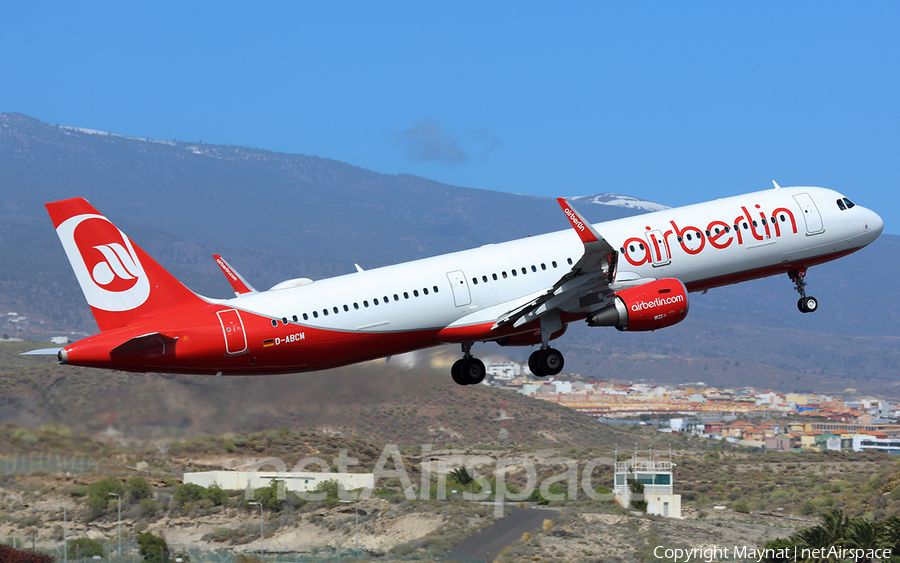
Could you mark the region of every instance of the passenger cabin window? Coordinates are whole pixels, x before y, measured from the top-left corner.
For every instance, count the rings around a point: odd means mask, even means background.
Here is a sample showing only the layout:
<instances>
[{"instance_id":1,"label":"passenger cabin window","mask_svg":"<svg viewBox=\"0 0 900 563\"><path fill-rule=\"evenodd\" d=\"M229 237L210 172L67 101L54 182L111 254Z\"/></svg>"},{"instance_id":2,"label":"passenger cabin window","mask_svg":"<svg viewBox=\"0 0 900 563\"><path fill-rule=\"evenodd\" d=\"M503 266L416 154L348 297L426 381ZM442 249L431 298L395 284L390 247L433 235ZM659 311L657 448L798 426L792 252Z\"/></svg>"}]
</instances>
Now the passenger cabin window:
<instances>
[{"instance_id":1,"label":"passenger cabin window","mask_svg":"<svg viewBox=\"0 0 900 563\"><path fill-rule=\"evenodd\" d=\"M571 265L573 264L573 260L570 258L568 258L567 261L568 264ZM643 251L644 248L642 244L641 243L640 247Z\"/></svg>"},{"instance_id":2,"label":"passenger cabin window","mask_svg":"<svg viewBox=\"0 0 900 563\"><path fill-rule=\"evenodd\" d=\"M297 315L293 315L292 318L294 322L298 322L298 318Z\"/></svg>"},{"instance_id":3,"label":"passenger cabin window","mask_svg":"<svg viewBox=\"0 0 900 563\"><path fill-rule=\"evenodd\" d=\"M349 311L349 309L348 305L344 304L343 307L344 311L347 312Z\"/></svg>"},{"instance_id":4,"label":"passenger cabin window","mask_svg":"<svg viewBox=\"0 0 900 563\"><path fill-rule=\"evenodd\" d=\"M532 272L536 272L537 270L536 266L534 265L532 265L531 268Z\"/></svg>"},{"instance_id":5,"label":"passenger cabin window","mask_svg":"<svg viewBox=\"0 0 900 563\"><path fill-rule=\"evenodd\" d=\"M313 316L314 318L318 318L318 316L319 316L317 311L313 311Z\"/></svg>"},{"instance_id":6,"label":"passenger cabin window","mask_svg":"<svg viewBox=\"0 0 900 563\"><path fill-rule=\"evenodd\" d=\"M414 290L413 293L414 297L418 297L419 295L418 291L416 290Z\"/></svg>"},{"instance_id":7,"label":"passenger cabin window","mask_svg":"<svg viewBox=\"0 0 900 563\"><path fill-rule=\"evenodd\" d=\"M473 277L472 279L473 285L477 285L478 284L478 280L477 277Z\"/></svg>"},{"instance_id":8,"label":"passenger cabin window","mask_svg":"<svg viewBox=\"0 0 900 563\"><path fill-rule=\"evenodd\" d=\"M508 277L506 272L504 271L500 273L505 280Z\"/></svg>"},{"instance_id":9,"label":"passenger cabin window","mask_svg":"<svg viewBox=\"0 0 900 563\"><path fill-rule=\"evenodd\" d=\"M271 322L273 327L277 327L277 320L273 319Z\"/></svg>"},{"instance_id":10,"label":"passenger cabin window","mask_svg":"<svg viewBox=\"0 0 900 563\"><path fill-rule=\"evenodd\" d=\"M482 281L486 283L487 281L488 283L488 279L486 275L483 275L482 277Z\"/></svg>"},{"instance_id":11,"label":"passenger cabin window","mask_svg":"<svg viewBox=\"0 0 900 563\"><path fill-rule=\"evenodd\" d=\"M423 288L423 293L424 295L428 295L428 288Z\"/></svg>"},{"instance_id":12,"label":"passenger cabin window","mask_svg":"<svg viewBox=\"0 0 900 563\"><path fill-rule=\"evenodd\" d=\"M339 312L339 311L338 307L334 306L336 307L333 307L333 312L336 314L340 313Z\"/></svg>"},{"instance_id":13,"label":"passenger cabin window","mask_svg":"<svg viewBox=\"0 0 900 563\"><path fill-rule=\"evenodd\" d=\"M439 291L438 286L433 286L433 289L434 293L438 293Z\"/></svg>"},{"instance_id":14,"label":"passenger cabin window","mask_svg":"<svg viewBox=\"0 0 900 563\"><path fill-rule=\"evenodd\" d=\"M514 269L512 269L511 272L514 277L518 275L516 270Z\"/></svg>"},{"instance_id":15,"label":"passenger cabin window","mask_svg":"<svg viewBox=\"0 0 900 563\"><path fill-rule=\"evenodd\" d=\"M546 264L542 263L541 265L541 269L544 270L548 269L546 268ZM624 248L623 251L624 253Z\"/></svg>"},{"instance_id":16,"label":"passenger cabin window","mask_svg":"<svg viewBox=\"0 0 900 563\"><path fill-rule=\"evenodd\" d=\"M394 294L393 297L395 302L398 301L399 301L399 296L398 294Z\"/></svg>"},{"instance_id":17,"label":"passenger cabin window","mask_svg":"<svg viewBox=\"0 0 900 563\"><path fill-rule=\"evenodd\" d=\"M553 268L557 268L557 263L556 261L552 261L551 264Z\"/></svg>"},{"instance_id":18,"label":"passenger cabin window","mask_svg":"<svg viewBox=\"0 0 900 563\"><path fill-rule=\"evenodd\" d=\"M303 320L308 320L308 318L309 318L307 313L303 313L302 316Z\"/></svg>"},{"instance_id":19,"label":"passenger cabin window","mask_svg":"<svg viewBox=\"0 0 900 563\"><path fill-rule=\"evenodd\" d=\"M328 316L328 314L329 314L327 309L323 309L323 314L324 316Z\"/></svg>"},{"instance_id":20,"label":"passenger cabin window","mask_svg":"<svg viewBox=\"0 0 900 563\"><path fill-rule=\"evenodd\" d=\"M363 306L366 308L370 307L369 306L369 304L367 300L364 300L363 302Z\"/></svg>"},{"instance_id":21,"label":"passenger cabin window","mask_svg":"<svg viewBox=\"0 0 900 563\"><path fill-rule=\"evenodd\" d=\"M357 310L359 309L359 306L357 302L354 302L353 305L354 309Z\"/></svg>"},{"instance_id":22,"label":"passenger cabin window","mask_svg":"<svg viewBox=\"0 0 900 563\"><path fill-rule=\"evenodd\" d=\"M498 277L496 273L492 274L492 279L495 281L499 280L498 279Z\"/></svg>"},{"instance_id":23,"label":"passenger cabin window","mask_svg":"<svg viewBox=\"0 0 900 563\"><path fill-rule=\"evenodd\" d=\"M409 295L408 292L405 292L403 293L404 299L409 299Z\"/></svg>"},{"instance_id":24,"label":"passenger cabin window","mask_svg":"<svg viewBox=\"0 0 900 563\"><path fill-rule=\"evenodd\" d=\"M376 298L373 299L373 304L377 306L378 304L379 306L379 300Z\"/></svg>"}]
</instances>

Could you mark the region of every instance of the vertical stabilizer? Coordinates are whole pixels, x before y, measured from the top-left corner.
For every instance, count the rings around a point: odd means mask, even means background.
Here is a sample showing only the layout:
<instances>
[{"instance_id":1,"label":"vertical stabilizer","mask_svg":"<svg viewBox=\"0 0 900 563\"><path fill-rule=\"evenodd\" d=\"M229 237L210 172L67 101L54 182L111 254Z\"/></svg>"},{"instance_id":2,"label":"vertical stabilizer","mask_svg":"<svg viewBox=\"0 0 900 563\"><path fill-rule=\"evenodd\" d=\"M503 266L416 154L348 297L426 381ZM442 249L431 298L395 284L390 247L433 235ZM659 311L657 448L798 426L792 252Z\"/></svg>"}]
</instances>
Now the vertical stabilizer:
<instances>
[{"instance_id":1,"label":"vertical stabilizer","mask_svg":"<svg viewBox=\"0 0 900 563\"><path fill-rule=\"evenodd\" d=\"M122 327L137 319L204 305L204 301L178 281L85 200L80 197L45 204L78 281L101 331Z\"/></svg>"}]
</instances>

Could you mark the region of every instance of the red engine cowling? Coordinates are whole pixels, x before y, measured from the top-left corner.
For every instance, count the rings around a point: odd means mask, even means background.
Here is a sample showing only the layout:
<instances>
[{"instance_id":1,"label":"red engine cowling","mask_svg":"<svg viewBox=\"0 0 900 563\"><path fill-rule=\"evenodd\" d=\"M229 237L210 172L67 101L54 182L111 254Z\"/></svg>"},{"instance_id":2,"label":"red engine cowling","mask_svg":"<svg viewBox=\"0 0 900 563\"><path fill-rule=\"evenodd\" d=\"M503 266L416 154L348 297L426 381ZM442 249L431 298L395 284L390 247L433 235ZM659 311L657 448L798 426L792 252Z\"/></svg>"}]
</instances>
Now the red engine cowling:
<instances>
[{"instance_id":1,"label":"red engine cowling","mask_svg":"<svg viewBox=\"0 0 900 563\"><path fill-rule=\"evenodd\" d=\"M683 283L679 279L667 278L623 290L616 294L612 305L587 316L586 322L590 326L614 326L621 331L650 331L674 325L686 318L689 307L687 291Z\"/></svg>"}]
</instances>

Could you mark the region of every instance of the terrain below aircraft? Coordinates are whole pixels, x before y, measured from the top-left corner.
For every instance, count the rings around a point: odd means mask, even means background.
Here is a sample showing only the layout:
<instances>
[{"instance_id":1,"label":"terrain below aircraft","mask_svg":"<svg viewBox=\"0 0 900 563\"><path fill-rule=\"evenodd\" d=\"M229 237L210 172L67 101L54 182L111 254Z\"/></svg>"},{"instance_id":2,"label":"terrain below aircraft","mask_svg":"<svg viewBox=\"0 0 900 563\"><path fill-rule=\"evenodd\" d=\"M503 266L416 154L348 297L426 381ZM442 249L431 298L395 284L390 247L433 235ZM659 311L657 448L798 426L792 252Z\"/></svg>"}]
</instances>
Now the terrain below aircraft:
<instances>
[{"instance_id":1,"label":"terrain below aircraft","mask_svg":"<svg viewBox=\"0 0 900 563\"><path fill-rule=\"evenodd\" d=\"M456 384L480 383L485 375L485 365L471 354L472 343L492 341L505 346L539 346L528 359L531 372L539 377L560 373L565 358L548 343L564 334L568 323L582 321L591 326L611 326L623 331L650 331L674 325L686 317L689 307L688 293L778 274L788 274L800 296L798 307L804 314L817 310L817 300L806 293L806 272L809 267L845 256L873 242L883 230L881 217L833 190L813 187L779 188L590 225L564 198L558 201L572 229L369 270L316 281L304 277L283 282L266 291L257 291L218 255L214 257L236 292L233 299L204 298L187 289L84 199L74 198L45 205L101 332L57 350L59 363L129 371L222 375L272 374L320 370L449 343L461 345L462 357L450 370Z\"/></svg>"}]
</instances>

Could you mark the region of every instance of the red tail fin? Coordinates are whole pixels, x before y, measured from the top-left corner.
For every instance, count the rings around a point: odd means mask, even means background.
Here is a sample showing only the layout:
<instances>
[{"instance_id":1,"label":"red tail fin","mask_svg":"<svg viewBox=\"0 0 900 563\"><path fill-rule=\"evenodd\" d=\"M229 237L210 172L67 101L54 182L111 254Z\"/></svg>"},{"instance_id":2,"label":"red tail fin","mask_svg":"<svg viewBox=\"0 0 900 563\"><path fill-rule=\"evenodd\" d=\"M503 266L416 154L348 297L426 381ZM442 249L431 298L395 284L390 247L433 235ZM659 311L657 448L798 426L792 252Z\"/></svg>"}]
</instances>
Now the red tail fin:
<instances>
[{"instance_id":1,"label":"red tail fin","mask_svg":"<svg viewBox=\"0 0 900 563\"><path fill-rule=\"evenodd\" d=\"M206 302L185 287L82 198L75 198L45 204L80 285L101 331L122 327L136 319L181 308L199 306Z\"/></svg>"}]
</instances>

